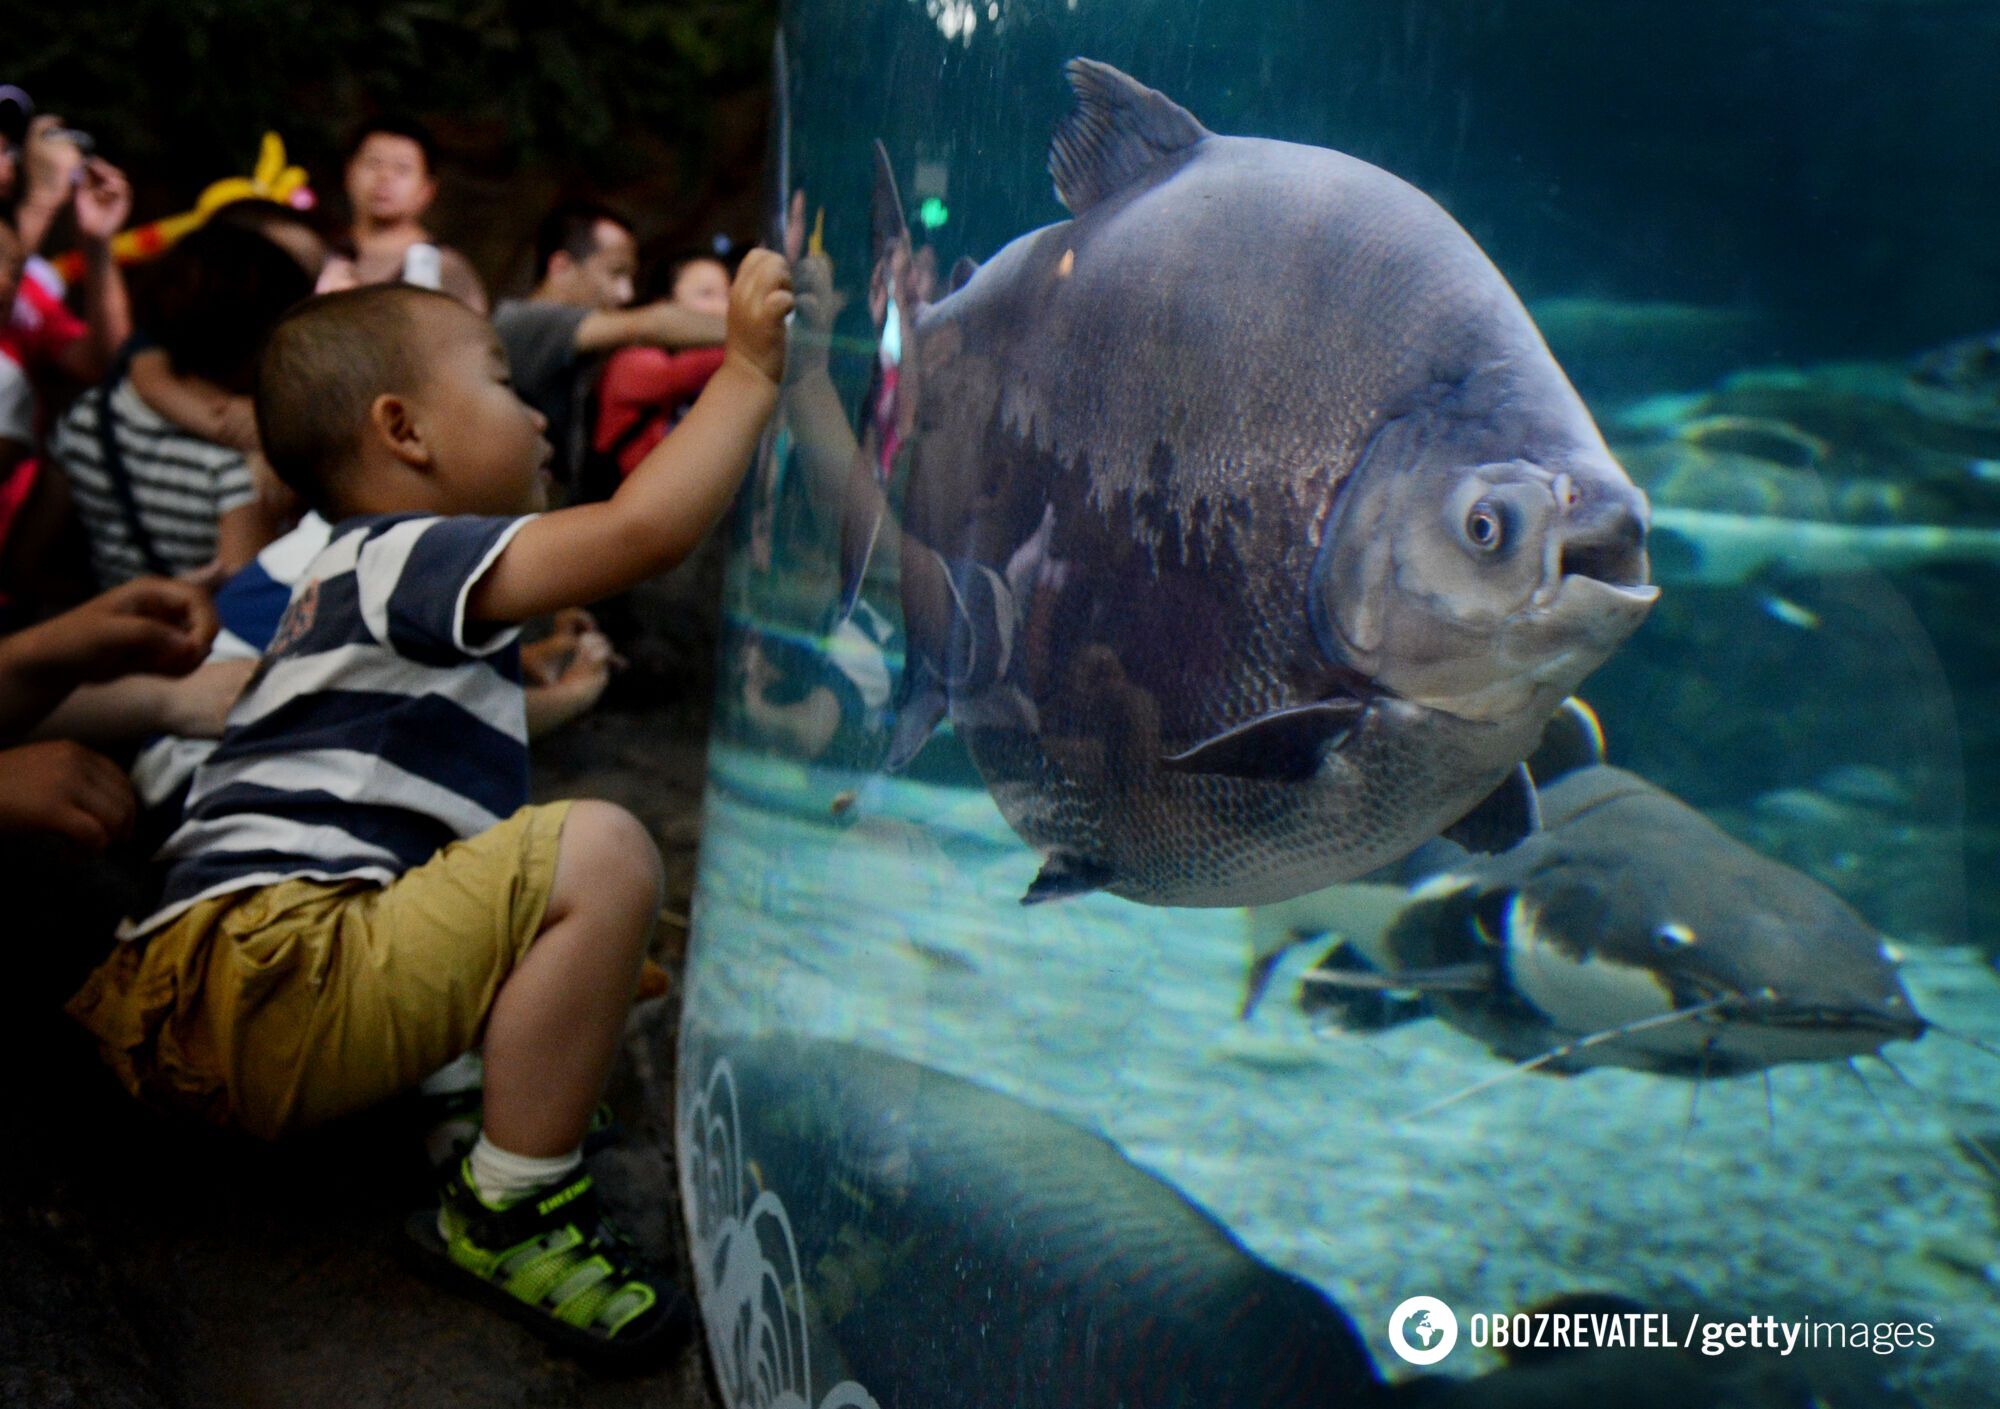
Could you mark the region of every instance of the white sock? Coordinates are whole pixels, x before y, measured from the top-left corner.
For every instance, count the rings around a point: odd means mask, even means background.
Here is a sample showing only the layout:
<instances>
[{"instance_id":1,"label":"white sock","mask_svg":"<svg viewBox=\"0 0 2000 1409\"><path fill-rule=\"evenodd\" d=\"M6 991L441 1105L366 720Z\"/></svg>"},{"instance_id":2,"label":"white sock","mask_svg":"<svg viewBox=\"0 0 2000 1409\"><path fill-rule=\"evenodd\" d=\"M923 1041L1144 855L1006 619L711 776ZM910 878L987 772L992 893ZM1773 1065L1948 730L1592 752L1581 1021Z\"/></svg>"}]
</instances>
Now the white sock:
<instances>
[{"instance_id":1,"label":"white sock","mask_svg":"<svg viewBox=\"0 0 2000 1409\"><path fill-rule=\"evenodd\" d=\"M473 1190L489 1207L502 1207L527 1193L544 1188L563 1179L582 1165L581 1147L563 1155L541 1158L519 1155L495 1146L482 1131L468 1156Z\"/></svg>"},{"instance_id":2,"label":"white sock","mask_svg":"<svg viewBox=\"0 0 2000 1409\"><path fill-rule=\"evenodd\" d=\"M419 1089L427 1095L446 1095L481 1086L483 1079L483 1062L479 1050L475 1048L464 1053L423 1080Z\"/></svg>"}]
</instances>

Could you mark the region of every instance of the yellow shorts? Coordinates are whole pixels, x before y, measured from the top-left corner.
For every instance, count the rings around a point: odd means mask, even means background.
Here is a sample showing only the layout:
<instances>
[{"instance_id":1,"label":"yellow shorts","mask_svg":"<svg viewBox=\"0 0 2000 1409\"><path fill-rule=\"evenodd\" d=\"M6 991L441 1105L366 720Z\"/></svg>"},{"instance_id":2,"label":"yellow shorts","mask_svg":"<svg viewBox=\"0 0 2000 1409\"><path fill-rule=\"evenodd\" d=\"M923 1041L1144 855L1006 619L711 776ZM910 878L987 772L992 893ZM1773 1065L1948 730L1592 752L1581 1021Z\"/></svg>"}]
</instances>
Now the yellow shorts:
<instances>
[{"instance_id":1,"label":"yellow shorts","mask_svg":"<svg viewBox=\"0 0 2000 1409\"><path fill-rule=\"evenodd\" d=\"M164 927L117 949L69 1002L67 1010L95 1035L111 1068L134 1094L151 1103L270 1139L371 1106L409 1087L477 1043L499 988L540 930L553 881L567 801L525 808L483 833L451 845L389 885L298 880L227 894L200 903Z\"/></svg>"}]
</instances>

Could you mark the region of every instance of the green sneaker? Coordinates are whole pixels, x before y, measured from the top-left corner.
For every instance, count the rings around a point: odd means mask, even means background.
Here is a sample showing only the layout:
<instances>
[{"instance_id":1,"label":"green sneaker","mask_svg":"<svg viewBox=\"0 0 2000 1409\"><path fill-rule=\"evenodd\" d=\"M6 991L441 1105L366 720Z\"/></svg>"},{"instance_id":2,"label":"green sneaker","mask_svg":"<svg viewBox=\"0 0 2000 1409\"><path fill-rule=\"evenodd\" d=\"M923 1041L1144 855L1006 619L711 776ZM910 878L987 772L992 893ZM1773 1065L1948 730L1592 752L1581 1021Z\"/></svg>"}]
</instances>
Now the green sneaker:
<instances>
[{"instance_id":1,"label":"green sneaker","mask_svg":"<svg viewBox=\"0 0 2000 1409\"><path fill-rule=\"evenodd\" d=\"M636 1368L679 1346L692 1330L692 1308L687 1298L663 1273L646 1265L635 1246L603 1214L588 1173L522 1196L502 1208L489 1207L476 1193L464 1161L443 1187L439 1209L412 1214L406 1229L427 1270L442 1281L492 1305L578 1357L606 1368Z\"/></svg>"}]
</instances>

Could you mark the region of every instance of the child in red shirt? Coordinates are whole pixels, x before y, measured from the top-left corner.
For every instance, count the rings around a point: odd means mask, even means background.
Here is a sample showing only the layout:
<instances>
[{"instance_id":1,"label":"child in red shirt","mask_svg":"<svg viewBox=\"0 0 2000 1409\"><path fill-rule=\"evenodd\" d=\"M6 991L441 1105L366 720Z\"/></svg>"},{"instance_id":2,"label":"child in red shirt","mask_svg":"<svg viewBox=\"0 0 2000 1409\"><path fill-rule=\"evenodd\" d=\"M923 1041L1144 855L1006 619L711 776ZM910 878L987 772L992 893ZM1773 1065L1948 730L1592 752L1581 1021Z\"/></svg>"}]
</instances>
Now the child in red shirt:
<instances>
[{"instance_id":1,"label":"child in red shirt","mask_svg":"<svg viewBox=\"0 0 2000 1409\"><path fill-rule=\"evenodd\" d=\"M598 384L598 410L592 448L616 462L621 477L628 474L674 425L722 362L721 346L672 351L654 346L626 346L609 356ZM730 276L726 264L714 255L696 254L677 259L669 270L671 302L693 310L722 316L727 310Z\"/></svg>"}]
</instances>

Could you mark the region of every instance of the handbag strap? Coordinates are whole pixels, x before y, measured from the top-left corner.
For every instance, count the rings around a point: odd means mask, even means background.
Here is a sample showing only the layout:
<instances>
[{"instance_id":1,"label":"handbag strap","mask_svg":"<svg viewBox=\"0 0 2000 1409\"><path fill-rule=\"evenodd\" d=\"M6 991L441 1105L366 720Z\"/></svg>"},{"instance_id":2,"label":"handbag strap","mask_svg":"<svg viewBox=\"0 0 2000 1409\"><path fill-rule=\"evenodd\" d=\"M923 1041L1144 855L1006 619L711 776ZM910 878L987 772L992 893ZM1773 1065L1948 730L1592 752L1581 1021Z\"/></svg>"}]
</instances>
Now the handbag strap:
<instances>
[{"instance_id":1,"label":"handbag strap","mask_svg":"<svg viewBox=\"0 0 2000 1409\"><path fill-rule=\"evenodd\" d=\"M95 390L97 410L97 433L102 464L108 477L131 540L151 573L170 577L174 570L164 559L142 521L129 469L124 457L117 432L117 418L113 408L113 393L128 375L132 355L129 347L121 350L108 376Z\"/></svg>"}]
</instances>

